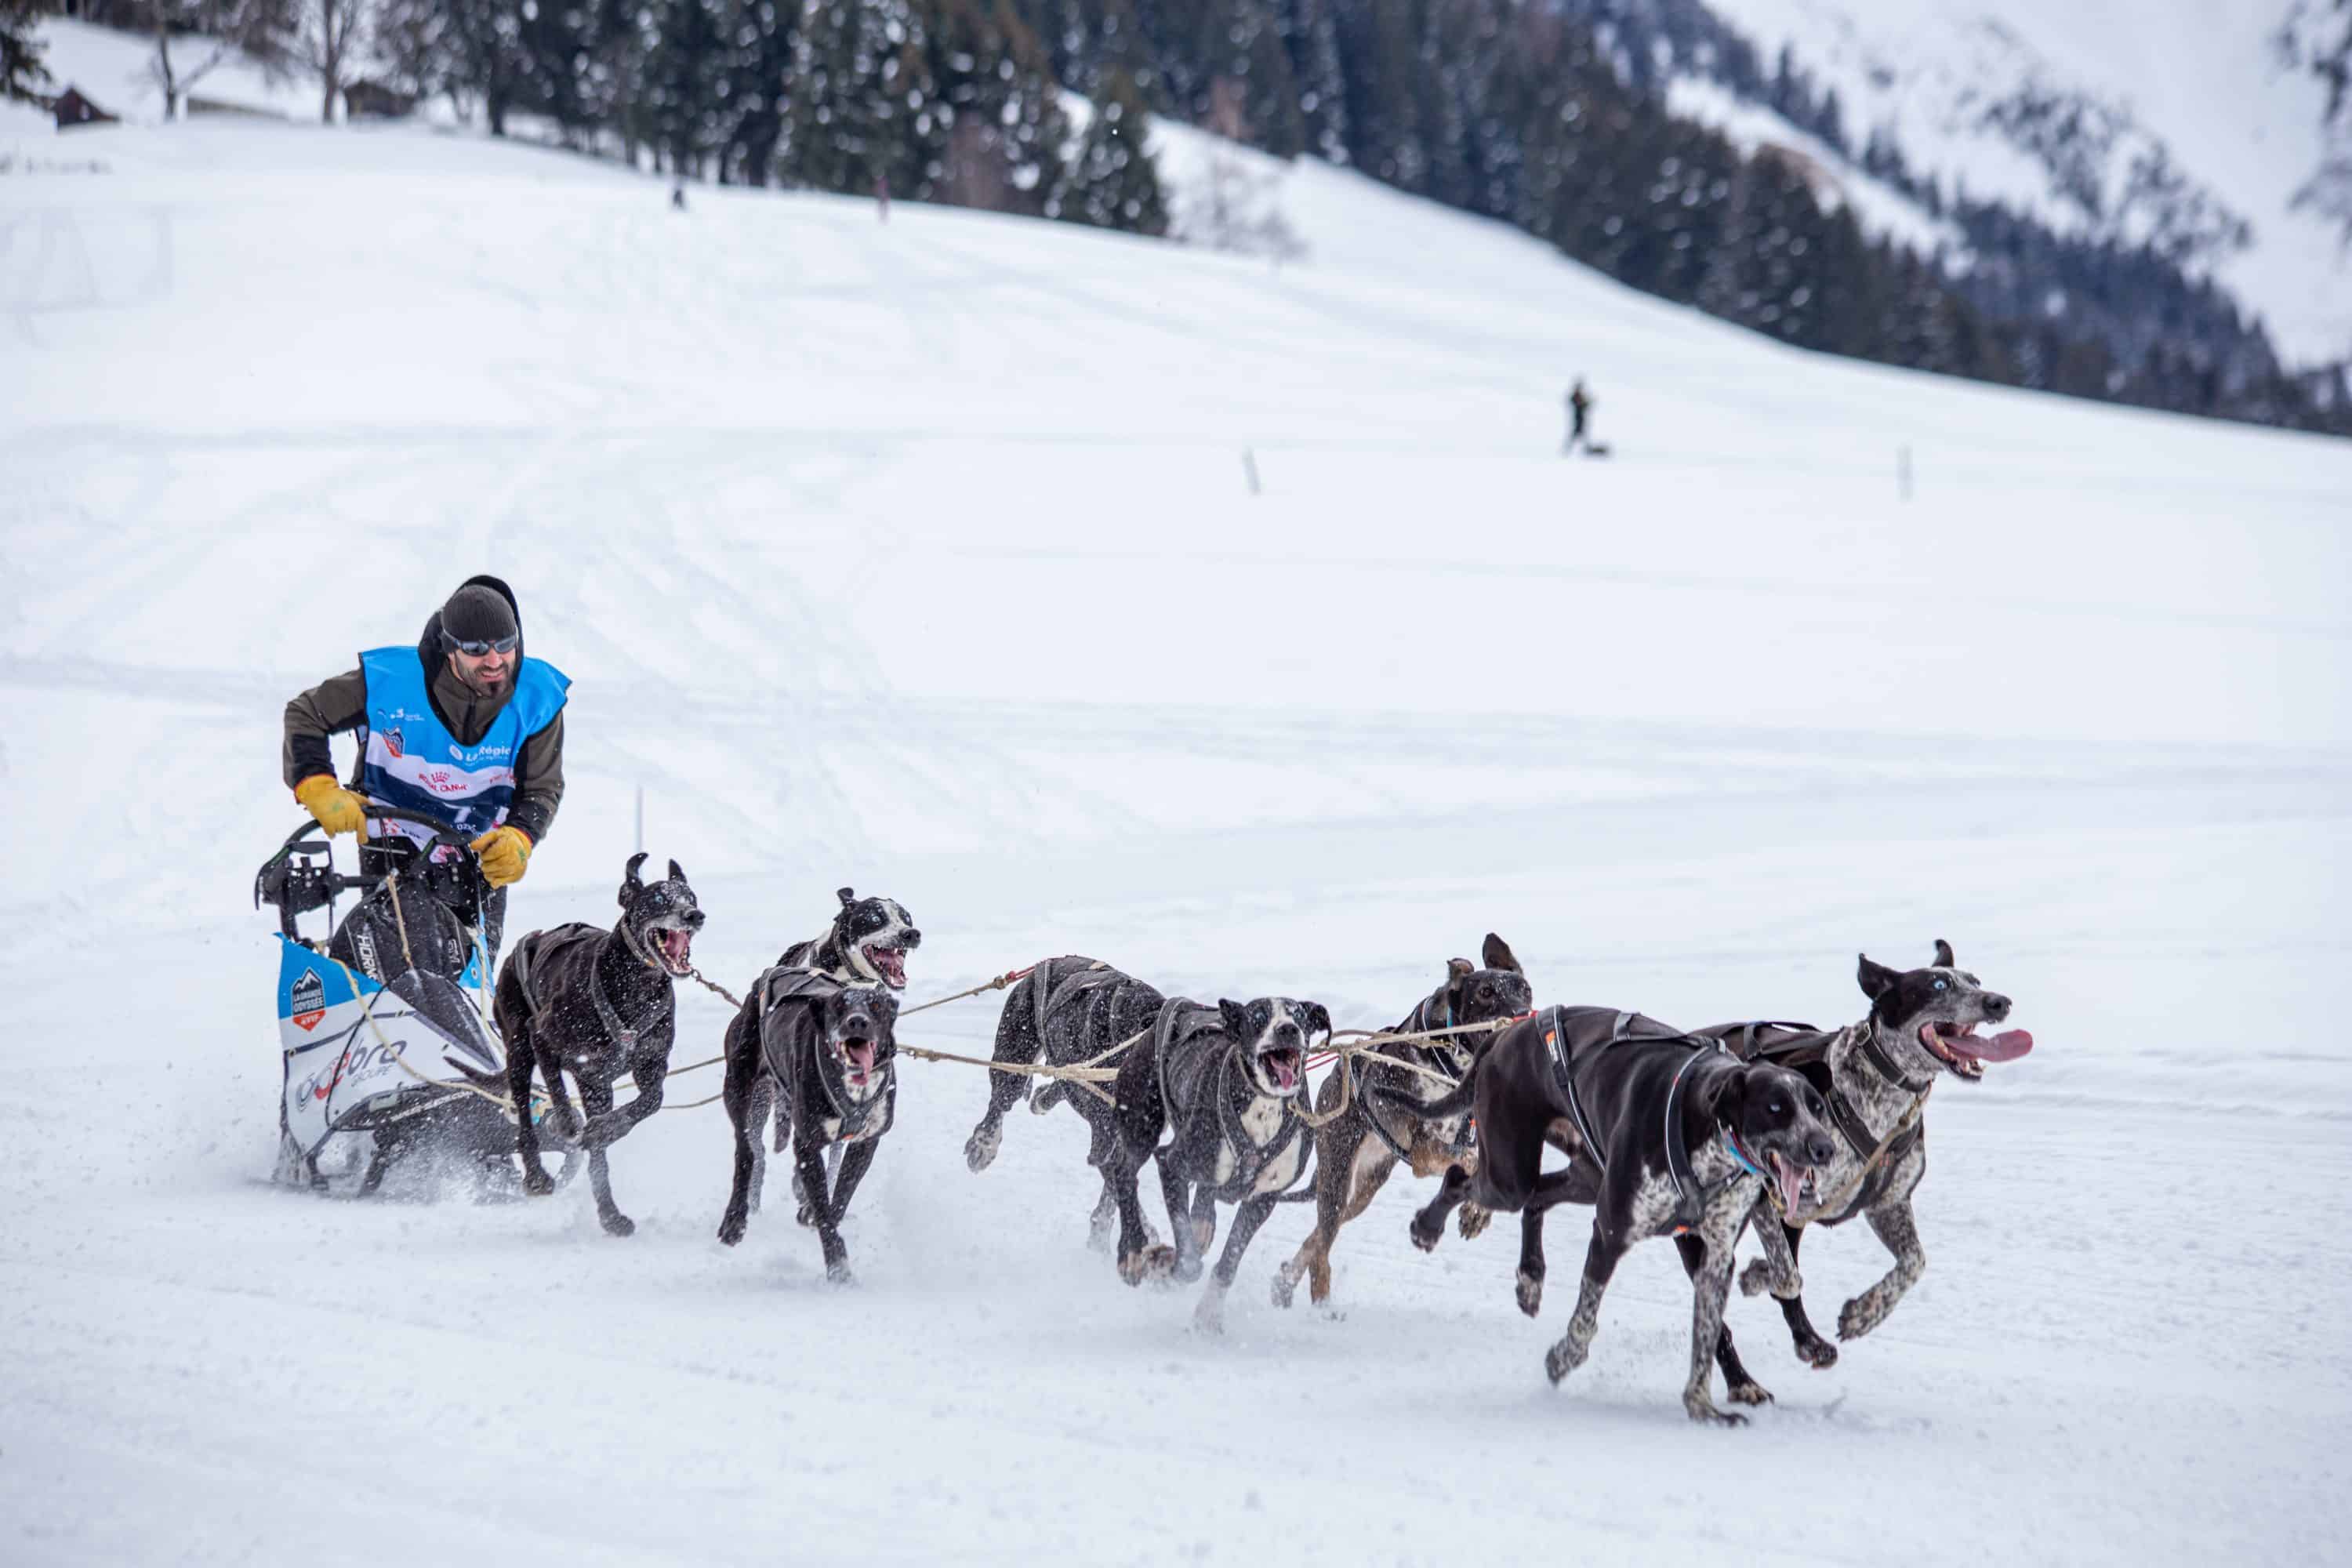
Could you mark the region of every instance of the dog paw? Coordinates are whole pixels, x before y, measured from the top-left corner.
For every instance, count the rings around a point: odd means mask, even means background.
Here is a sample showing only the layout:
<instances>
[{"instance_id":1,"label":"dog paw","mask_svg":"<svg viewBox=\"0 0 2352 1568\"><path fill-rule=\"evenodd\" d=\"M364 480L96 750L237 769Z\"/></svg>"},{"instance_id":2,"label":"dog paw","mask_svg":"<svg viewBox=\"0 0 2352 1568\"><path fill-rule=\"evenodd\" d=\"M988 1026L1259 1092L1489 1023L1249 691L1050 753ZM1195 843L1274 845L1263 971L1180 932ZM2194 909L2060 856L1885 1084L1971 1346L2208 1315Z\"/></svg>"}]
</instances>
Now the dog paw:
<instances>
[{"instance_id":1,"label":"dog paw","mask_svg":"<svg viewBox=\"0 0 2352 1568\"><path fill-rule=\"evenodd\" d=\"M634 1222L624 1214L614 1212L600 1216L601 1224L607 1234L616 1237L626 1237L634 1235L636 1228Z\"/></svg>"},{"instance_id":2,"label":"dog paw","mask_svg":"<svg viewBox=\"0 0 2352 1568\"><path fill-rule=\"evenodd\" d=\"M1774 1403L1774 1396L1761 1385L1750 1380L1729 1384L1728 1396L1734 1403L1754 1405Z\"/></svg>"},{"instance_id":3,"label":"dog paw","mask_svg":"<svg viewBox=\"0 0 2352 1568\"><path fill-rule=\"evenodd\" d=\"M1539 1314L1545 1280L1542 1276L1530 1274L1523 1270L1517 1274L1516 1281L1516 1298L1520 1310L1531 1319Z\"/></svg>"},{"instance_id":4,"label":"dog paw","mask_svg":"<svg viewBox=\"0 0 2352 1568\"><path fill-rule=\"evenodd\" d=\"M1581 1365L1586 1358L1586 1348L1566 1337L1549 1348L1545 1357L1545 1368L1549 1382L1557 1386L1569 1374Z\"/></svg>"},{"instance_id":5,"label":"dog paw","mask_svg":"<svg viewBox=\"0 0 2352 1568\"><path fill-rule=\"evenodd\" d=\"M1173 1272L1177 1260L1173 1248L1155 1243L1139 1252L1121 1254L1117 1264L1120 1279L1130 1286L1139 1285L1148 1279L1163 1283Z\"/></svg>"},{"instance_id":6,"label":"dog paw","mask_svg":"<svg viewBox=\"0 0 2352 1568\"><path fill-rule=\"evenodd\" d=\"M1288 1263L1279 1268L1273 1280L1270 1293L1272 1304L1280 1310L1292 1307L1296 1288L1301 1274Z\"/></svg>"},{"instance_id":7,"label":"dog paw","mask_svg":"<svg viewBox=\"0 0 2352 1568\"><path fill-rule=\"evenodd\" d=\"M1194 1331L1200 1333L1220 1335L1223 1332L1223 1289L1213 1289L1203 1294L1196 1307L1192 1321Z\"/></svg>"},{"instance_id":8,"label":"dog paw","mask_svg":"<svg viewBox=\"0 0 2352 1568\"><path fill-rule=\"evenodd\" d=\"M975 1173L985 1170L992 1162L1001 1147L1001 1134L994 1130L974 1131L968 1140L964 1152L968 1169Z\"/></svg>"},{"instance_id":9,"label":"dog paw","mask_svg":"<svg viewBox=\"0 0 2352 1568\"><path fill-rule=\"evenodd\" d=\"M1834 1365L1839 1358L1839 1352L1836 1347L1813 1333L1793 1337L1794 1352L1816 1370L1825 1370Z\"/></svg>"},{"instance_id":10,"label":"dog paw","mask_svg":"<svg viewBox=\"0 0 2352 1568\"><path fill-rule=\"evenodd\" d=\"M555 1184L551 1175L543 1169L534 1167L524 1173L522 1184L526 1194L535 1196L544 1196L551 1194L555 1189Z\"/></svg>"},{"instance_id":11,"label":"dog paw","mask_svg":"<svg viewBox=\"0 0 2352 1568\"><path fill-rule=\"evenodd\" d=\"M1685 1409L1691 1420L1698 1422L1727 1426L1742 1426L1748 1424L1748 1417L1739 1413L1720 1411L1704 1395L1685 1396Z\"/></svg>"},{"instance_id":12,"label":"dog paw","mask_svg":"<svg viewBox=\"0 0 2352 1568\"><path fill-rule=\"evenodd\" d=\"M826 1278L831 1284L839 1287L853 1287L856 1282L848 1261L845 1258L827 1264Z\"/></svg>"},{"instance_id":13,"label":"dog paw","mask_svg":"<svg viewBox=\"0 0 2352 1568\"><path fill-rule=\"evenodd\" d=\"M1842 1310L1839 1317L1838 1338L1842 1341L1849 1341L1865 1335L1877 1326L1885 1314L1865 1295L1848 1301Z\"/></svg>"},{"instance_id":14,"label":"dog paw","mask_svg":"<svg viewBox=\"0 0 2352 1568\"><path fill-rule=\"evenodd\" d=\"M717 1233L718 1238L724 1244L731 1247L739 1244L747 1231L747 1215L731 1211L724 1216Z\"/></svg>"},{"instance_id":15,"label":"dog paw","mask_svg":"<svg viewBox=\"0 0 2352 1568\"><path fill-rule=\"evenodd\" d=\"M803 1227L814 1227L815 1224L815 1212L813 1205L804 1201L800 1205L796 1213L796 1222Z\"/></svg>"},{"instance_id":16,"label":"dog paw","mask_svg":"<svg viewBox=\"0 0 2352 1568\"><path fill-rule=\"evenodd\" d=\"M1784 1273L1775 1268L1768 1258L1759 1257L1750 1261L1739 1276L1739 1285L1743 1295L1752 1298L1768 1292L1780 1300L1794 1300L1801 1295L1801 1279L1793 1273Z\"/></svg>"},{"instance_id":17,"label":"dog paw","mask_svg":"<svg viewBox=\"0 0 2352 1568\"><path fill-rule=\"evenodd\" d=\"M1458 1232L1463 1240L1474 1240L1486 1229L1492 1218L1492 1211L1478 1205L1465 1203L1459 1211L1457 1222Z\"/></svg>"},{"instance_id":18,"label":"dog paw","mask_svg":"<svg viewBox=\"0 0 2352 1568\"><path fill-rule=\"evenodd\" d=\"M558 1135L568 1142L578 1139L582 1124L579 1115L569 1103L551 1103L544 1120Z\"/></svg>"},{"instance_id":19,"label":"dog paw","mask_svg":"<svg viewBox=\"0 0 2352 1568\"><path fill-rule=\"evenodd\" d=\"M1196 1256L1179 1256L1173 1266L1171 1278L1177 1283L1191 1283L1201 1278L1204 1268L1203 1259Z\"/></svg>"},{"instance_id":20,"label":"dog paw","mask_svg":"<svg viewBox=\"0 0 2352 1568\"><path fill-rule=\"evenodd\" d=\"M1427 1226L1418 1213L1409 1226L1409 1234L1415 1247L1426 1253L1434 1251L1443 1237L1442 1226Z\"/></svg>"}]
</instances>

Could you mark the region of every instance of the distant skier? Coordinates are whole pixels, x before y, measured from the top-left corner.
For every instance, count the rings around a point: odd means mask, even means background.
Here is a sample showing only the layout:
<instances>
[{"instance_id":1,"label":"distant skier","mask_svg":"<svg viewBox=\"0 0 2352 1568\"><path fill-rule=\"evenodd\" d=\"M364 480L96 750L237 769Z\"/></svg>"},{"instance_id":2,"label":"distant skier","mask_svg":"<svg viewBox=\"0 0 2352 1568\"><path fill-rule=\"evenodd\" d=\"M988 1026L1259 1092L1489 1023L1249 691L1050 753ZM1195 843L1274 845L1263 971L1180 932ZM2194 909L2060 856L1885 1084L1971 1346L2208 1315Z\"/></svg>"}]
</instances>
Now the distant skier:
<instances>
[{"instance_id":1,"label":"distant skier","mask_svg":"<svg viewBox=\"0 0 2352 1568\"><path fill-rule=\"evenodd\" d=\"M1595 402L1587 393L1583 380L1580 375L1575 381L1566 399L1570 421L1569 432L1563 446L1563 455L1572 453L1581 445L1590 452L1593 449L1588 435L1589 414Z\"/></svg>"},{"instance_id":2,"label":"distant skier","mask_svg":"<svg viewBox=\"0 0 2352 1568\"><path fill-rule=\"evenodd\" d=\"M490 891L478 901L471 880L440 876L429 866L422 879L428 890L468 924L479 920L491 955L499 949L508 886L522 878L530 855L556 815L564 789L562 761L567 678L551 666L524 656L517 603L510 589L495 576L474 576L429 617L419 642L364 652L358 667L296 696L284 710L283 774L299 804L330 833L362 836L362 870L378 874L408 866L430 839L420 828L368 816L372 804L422 814L470 840ZM361 746L348 788L337 780L329 738L356 731Z\"/></svg>"},{"instance_id":3,"label":"distant skier","mask_svg":"<svg viewBox=\"0 0 2352 1568\"><path fill-rule=\"evenodd\" d=\"M877 174L875 180L874 189L877 205L878 220L886 225L889 216L890 189L887 174Z\"/></svg>"}]
</instances>

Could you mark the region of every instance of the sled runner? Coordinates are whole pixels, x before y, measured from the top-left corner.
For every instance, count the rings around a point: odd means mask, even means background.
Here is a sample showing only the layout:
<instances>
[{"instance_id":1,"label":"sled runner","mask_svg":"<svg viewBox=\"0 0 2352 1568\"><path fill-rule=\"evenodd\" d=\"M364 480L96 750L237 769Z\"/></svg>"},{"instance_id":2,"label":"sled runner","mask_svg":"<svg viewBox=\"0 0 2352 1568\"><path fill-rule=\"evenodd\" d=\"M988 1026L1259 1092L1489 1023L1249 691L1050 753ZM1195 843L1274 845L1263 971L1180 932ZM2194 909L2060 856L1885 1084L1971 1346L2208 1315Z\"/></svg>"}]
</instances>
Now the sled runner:
<instances>
[{"instance_id":1,"label":"sled runner","mask_svg":"<svg viewBox=\"0 0 2352 1568\"><path fill-rule=\"evenodd\" d=\"M520 1192L513 1116L507 1099L505 1054L487 1009L490 961L478 934L431 893L432 878L478 878L478 868L466 841L423 816L372 806L371 818L400 819L429 832L426 855L395 876L338 870L324 831L312 822L297 830L256 874L255 902L278 909L280 924L277 1011L283 1061L278 1183L358 1197L374 1193L396 1163L422 1159L474 1180L485 1196ZM582 1162L582 1152L541 1123L541 1140L563 1152L558 1184L569 1180ZM299 916L326 909L330 936L317 942L301 934ZM340 927L334 920L335 900L347 892L360 897Z\"/></svg>"}]
</instances>

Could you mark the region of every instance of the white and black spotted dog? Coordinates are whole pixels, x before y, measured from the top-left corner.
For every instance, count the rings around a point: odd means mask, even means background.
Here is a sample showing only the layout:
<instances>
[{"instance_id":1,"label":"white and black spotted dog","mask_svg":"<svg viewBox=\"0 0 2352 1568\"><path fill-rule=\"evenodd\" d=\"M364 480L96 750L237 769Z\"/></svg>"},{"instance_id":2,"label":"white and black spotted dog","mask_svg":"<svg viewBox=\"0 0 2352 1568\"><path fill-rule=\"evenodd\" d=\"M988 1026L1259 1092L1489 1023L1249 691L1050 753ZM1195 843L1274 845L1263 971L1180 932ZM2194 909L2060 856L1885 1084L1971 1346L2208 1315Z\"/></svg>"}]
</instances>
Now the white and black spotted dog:
<instances>
[{"instance_id":1,"label":"white and black spotted dog","mask_svg":"<svg viewBox=\"0 0 2352 1568\"><path fill-rule=\"evenodd\" d=\"M816 938L789 946L777 961L779 967L811 969L829 975L844 985L881 984L897 993L907 985L906 956L921 943L921 935L907 910L894 900L878 897L859 898L852 888L841 888L837 893L841 907L824 932Z\"/></svg>"},{"instance_id":2,"label":"white and black spotted dog","mask_svg":"<svg viewBox=\"0 0 2352 1568\"><path fill-rule=\"evenodd\" d=\"M1162 1005L1148 1037L1123 1055L1115 1086L1117 1140L1104 1170L1119 1214L1118 1264L1121 1278L1132 1285L1148 1279L1197 1279L1215 1228L1216 1204L1238 1205L1223 1248L1196 1310L1196 1324L1210 1331L1221 1328L1223 1302L1250 1240L1309 1165L1314 1141L1300 1114L1309 1109L1306 1060L1313 1042L1330 1034L1330 1016L1322 1005L1277 996L1206 1006L1178 997ZM1175 1246L1149 1245L1136 1183L1141 1165L1156 1158Z\"/></svg>"},{"instance_id":3,"label":"white and black spotted dog","mask_svg":"<svg viewBox=\"0 0 2352 1568\"><path fill-rule=\"evenodd\" d=\"M1685 1035L1643 1015L1592 1007L1550 1007L1503 1032L1478 1059L1468 1084L1429 1110L1445 1114L1471 1109L1479 1129L1479 1160L1449 1169L1437 1197L1413 1217L1411 1237L1425 1251L1437 1246L1451 1210L1466 1198L1494 1211L1521 1213L1523 1233L1517 1300L1531 1317L1539 1310L1544 1275L1542 1231L1546 1211L1566 1201L1595 1205L1578 1305L1568 1329L1545 1359L1554 1384L1585 1360L1603 1294L1623 1253L1641 1241L1667 1236L1678 1238L1694 1289L1693 1339L1684 1404L1692 1419L1735 1423L1746 1418L1717 1409L1709 1391L1738 1238L1761 1207L1768 1186L1787 1205L1813 1190L1836 1152L1823 1102L1797 1072L1770 1064L1743 1062L1713 1038ZM1544 1173L1539 1162L1548 1145L1571 1155L1568 1168Z\"/></svg>"},{"instance_id":4,"label":"white and black spotted dog","mask_svg":"<svg viewBox=\"0 0 2352 1568\"><path fill-rule=\"evenodd\" d=\"M1786 1241L1785 1262L1767 1234L1767 1254L1742 1271L1741 1289L1750 1296L1769 1291L1780 1300L1799 1356L1819 1368L1833 1364L1839 1352L1815 1331L1805 1311L1795 1261L1804 1226L1839 1224L1860 1215L1895 1258L1887 1275L1842 1307L1837 1337L1852 1341L1876 1328L1924 1271L1925 1260L1911 1203L1926 1167L1924 1107L1930 1089L1946 1076L1969 1084L1981 1080L1987 1063L2014 1061L2032 1049L2032 1036L2022 1030L1977 1032L2007 1020L2011 999L1985 988L1976 974L1958 968L1950 944L1938 938L1932 965L1901 973L1858 955L1857 984L1871 1004L1865 1019L1831 1033L1807 1033L1781 1025L1726 1025L1705 1031L1725 1038L1741 1054L1794 1068L1823 1096L1838 1133L1836 1156L1810 1194L1785 1210L1781 1225L1759 1217L1759 1234L1775 1231Z\"/></svg>"}]
</instances>

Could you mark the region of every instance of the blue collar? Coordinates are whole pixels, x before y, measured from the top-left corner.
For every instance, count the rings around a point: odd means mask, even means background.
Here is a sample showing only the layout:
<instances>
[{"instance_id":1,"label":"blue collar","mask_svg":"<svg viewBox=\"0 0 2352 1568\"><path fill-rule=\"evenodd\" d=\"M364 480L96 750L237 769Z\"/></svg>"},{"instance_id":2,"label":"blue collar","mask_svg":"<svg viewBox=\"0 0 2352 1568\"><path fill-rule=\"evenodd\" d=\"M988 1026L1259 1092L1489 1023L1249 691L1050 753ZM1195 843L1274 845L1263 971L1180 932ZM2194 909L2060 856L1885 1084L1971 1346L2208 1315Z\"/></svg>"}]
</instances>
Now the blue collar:
<instances>
[{"instance_id":1,"label":"blue collar","mask_svg":"<svg viewBox=\"0 0 2352 1568\"><path fill-rule=\"evenodd\" d=\"M1726 1148L1738 1166L1748 1173L1770 1182L1771 1178L1758 1163L1746 1155L1736 1136L1727 1127L1722 1131Z\"/></svg>"}]
</instances>

